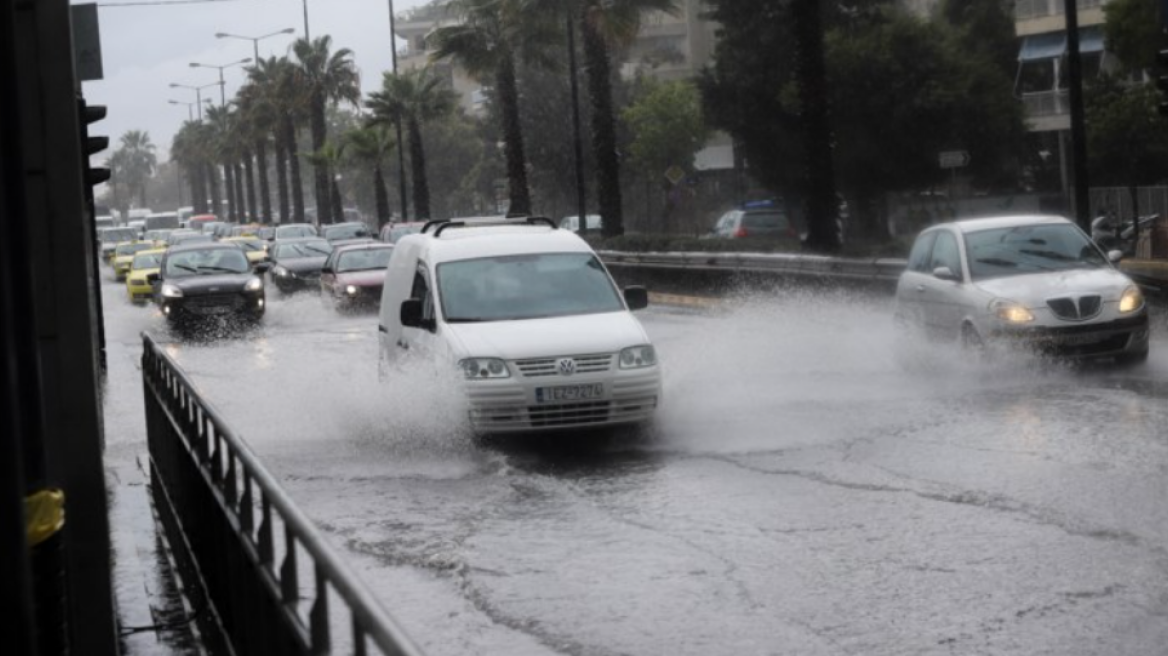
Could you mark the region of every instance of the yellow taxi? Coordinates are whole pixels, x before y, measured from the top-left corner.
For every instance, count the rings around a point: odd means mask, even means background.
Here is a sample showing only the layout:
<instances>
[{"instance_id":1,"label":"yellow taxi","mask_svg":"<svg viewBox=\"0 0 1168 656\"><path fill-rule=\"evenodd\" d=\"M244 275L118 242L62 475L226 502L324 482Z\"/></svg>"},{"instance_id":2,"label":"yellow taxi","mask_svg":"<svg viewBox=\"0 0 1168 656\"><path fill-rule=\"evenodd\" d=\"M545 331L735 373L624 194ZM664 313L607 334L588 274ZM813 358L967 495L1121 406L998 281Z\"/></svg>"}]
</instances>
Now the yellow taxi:
<instances>
[{"instance_id":1,"label":"yellow taxi","mask_svg":"<svg viewBox=\"0 0 1168 656\"><path fill-rule=\"evenodd\" d=\"M152 248L137 252L133 257L129 271L126 277L126 288L130 301L134 303L141 303L150 301L153 297L153 286L146 280L150 274L159 272L162 258L166 251L166 248Z\"/></svg>"},{"instance_id":2,"label":"yellow taxi","mask_svg":"<svg viewBox=\"0 0 1168 656\"><path fill-rule=\"evenodd\" d=\"M255 264L269 260L268 249L268 242L253 236L239 236L220 239L221 243L232 243L237 245L243 249L250 265L254 266Z\"/></svg>"},{"instance_id":3,"label":"yellow taxi","mask_svg":"<svg viewBox=\"0 0 1168 656\"><path fill-rule=\"evenodd\" d=\"M138 252L157 248L156 244L152 241L136 241L118 244L115 250L115 254L112 261L116 280L121 281L125 279L126 275L130 270L135 256Z\"/></svg>"}]
</instances>

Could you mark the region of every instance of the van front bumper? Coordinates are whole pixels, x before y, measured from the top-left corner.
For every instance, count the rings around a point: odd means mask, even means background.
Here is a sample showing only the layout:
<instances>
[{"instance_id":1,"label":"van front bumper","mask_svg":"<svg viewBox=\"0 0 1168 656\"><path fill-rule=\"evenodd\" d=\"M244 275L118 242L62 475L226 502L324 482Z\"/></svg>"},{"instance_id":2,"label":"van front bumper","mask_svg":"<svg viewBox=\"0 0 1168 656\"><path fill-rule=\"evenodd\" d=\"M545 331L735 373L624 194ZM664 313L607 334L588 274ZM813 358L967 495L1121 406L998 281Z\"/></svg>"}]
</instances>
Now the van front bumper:
<instances>
[{"instance_id":1,"label":"van front bumper","mask_svg":"<svg viewBox=\"0 0 1168 656\"><path fill-rule=\"evenodd\" d=\"M600 427L642 423L652 418L661 400L661 379L659 365L638 369L610 371L605 375L582 375L569 377L529 378L518 376L503 379L475 380L466 381L465 387L469 404L469 420L476 433L510 433ZM570 401L541 402L537 390L555 387L589 386L602 385L603 393L593 398Z\"/></svg>"}]
</instances>

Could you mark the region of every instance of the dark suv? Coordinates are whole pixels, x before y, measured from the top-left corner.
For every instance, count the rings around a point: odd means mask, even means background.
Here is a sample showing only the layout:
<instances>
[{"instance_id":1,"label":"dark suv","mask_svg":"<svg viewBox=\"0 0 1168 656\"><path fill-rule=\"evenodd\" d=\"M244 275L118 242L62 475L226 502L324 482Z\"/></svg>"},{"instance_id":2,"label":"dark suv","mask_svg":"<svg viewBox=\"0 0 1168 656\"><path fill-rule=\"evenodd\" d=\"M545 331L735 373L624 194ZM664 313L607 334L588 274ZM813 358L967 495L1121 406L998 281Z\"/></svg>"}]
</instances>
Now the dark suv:
<instances>
[{"instance_id":1,"label":"dark suv","mask_svg":"<svg viewBox=\"0 0 1168 656\"><path fill-rule=\"evenodd\" d=\"M170 323L186 323L213 318L244 319L258 322L265 312L265 289L262 277L256 275L243 250L237 245L229 243L197 243L171 247L162 258L159 273L148 276L148 281L158 283L156 300ZM268 267L267 263L255 264L256 271L261 274Z\"/></svg>"}]
</instances>

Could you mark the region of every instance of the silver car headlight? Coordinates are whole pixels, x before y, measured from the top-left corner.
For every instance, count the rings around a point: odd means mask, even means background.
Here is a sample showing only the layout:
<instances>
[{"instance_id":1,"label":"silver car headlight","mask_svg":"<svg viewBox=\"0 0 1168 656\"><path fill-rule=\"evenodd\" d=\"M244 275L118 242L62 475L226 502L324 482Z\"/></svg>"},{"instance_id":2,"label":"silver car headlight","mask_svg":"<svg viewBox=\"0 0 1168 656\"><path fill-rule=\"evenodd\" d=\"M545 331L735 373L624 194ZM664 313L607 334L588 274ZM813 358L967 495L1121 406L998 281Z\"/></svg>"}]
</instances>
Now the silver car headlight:
<instances>
[{"instance_id":1,"label":"silver car headlight","mask_svg":"<svg viewBox=\"0 0 1168 656\"><path fill-rule=\"evenodd\" d=\"M1122 314L1129 314L1139 310L1144 306L1144 298L1142 293L1138 287L1132 286L1124 290L1119 303L1119 312Z\"/></svg>"},{"instance_id":2,"label":"silver car headlight","mask_svg":"<svg viewBox=\"0 0 1168 656\"><path fill-rule=\"evenodd\" d=\"M460 361L459 365L467 379L492 379L509 378L511 374L504 361L497 358L468 358Z\"/></svg>"},{"instance_id":3,"label":"silver car headlight","mask_svg":"<svg viewBox=\"0 0 1168 656\"><path fill-rule=\"evenodd\" d=\"M261 279L257 277L254 277L248 281L244 287L244 291L249 292L255 292L262 291L263 287L263 283Z\"/></svg>"},{"instance_id":4,"label":"silver car headlight","mask_svg":"<svg viewBox=\"0 0 1168 656\"><path fill-rule=\"evenodd\" d=\"M631 369L648 367L657 364L657 360L654 347L650 345L641 345L623 349L620 354L619 359L619 365L621 369Z\"/></svg>"},{"instance_id":5,"label":"silver car headlight","mask_svg":"<svg viewBox=\"0 0 1168 656\"><path fill-rule=\"evenodd\" d=\"M1023 305L1017 302L1005 299L994 299L989 305L989 310L999 319L1004 322L1012 324L1020 324L1027 323L1034 321L1035 317L1031 311Z\"/></svg>"},{"instance_id":6,"label":"silver car headlight","mask_svg":"<svg viewBox=\"0 0 1168 656\"><path fill-rule=\"evenodd\" d=\"M180 298L184 295L182 289L172 284L166 283L161 286L161 295L166 298Z\"/></svg>"}]
</instances>

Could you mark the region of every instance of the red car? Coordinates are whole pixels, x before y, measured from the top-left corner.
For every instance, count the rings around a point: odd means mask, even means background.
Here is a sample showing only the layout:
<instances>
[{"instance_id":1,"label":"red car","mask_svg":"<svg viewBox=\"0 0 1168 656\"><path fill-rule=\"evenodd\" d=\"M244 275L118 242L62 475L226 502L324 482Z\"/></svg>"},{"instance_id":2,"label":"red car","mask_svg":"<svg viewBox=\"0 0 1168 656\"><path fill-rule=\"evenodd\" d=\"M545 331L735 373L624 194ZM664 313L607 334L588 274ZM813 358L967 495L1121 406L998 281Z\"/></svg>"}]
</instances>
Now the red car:
<instances>
[{"instance_id":1,"label":"red car","mask_svg":"<svg viewBox=\"0 0 1168 656\"><path fill-rule=\"evenodd\" d=\"M320 280L322 298L334 305L338 310L360 306L366 306L376 309L379 305L386 270L393 248L392 244L371 242L339 246L333 250L323 267Z\"/></svg>"}]
</instances>

